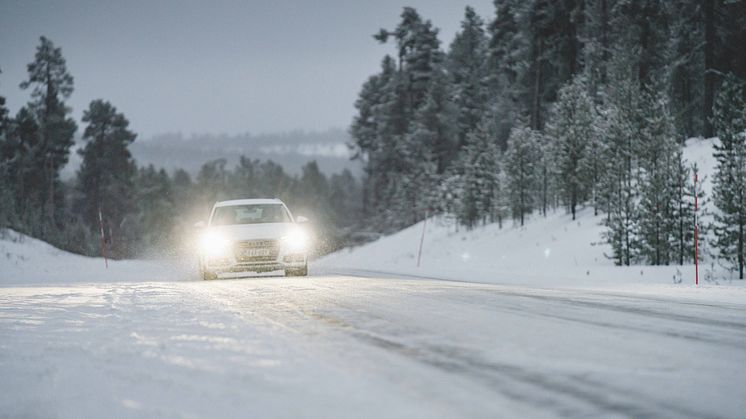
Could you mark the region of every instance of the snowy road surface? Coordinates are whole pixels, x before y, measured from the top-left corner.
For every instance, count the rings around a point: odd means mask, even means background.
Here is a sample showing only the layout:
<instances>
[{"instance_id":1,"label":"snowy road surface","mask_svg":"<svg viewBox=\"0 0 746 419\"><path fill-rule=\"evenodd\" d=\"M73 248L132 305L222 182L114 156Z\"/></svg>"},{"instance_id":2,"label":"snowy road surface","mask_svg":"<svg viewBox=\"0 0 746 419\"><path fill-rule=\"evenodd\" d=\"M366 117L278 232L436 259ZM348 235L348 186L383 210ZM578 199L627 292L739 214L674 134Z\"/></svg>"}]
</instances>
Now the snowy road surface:
<instances>
[{"instance_id":1,"label":"snowy road surface","mask_svg":"<svg viewBox=\"0 0 746 419\"><path fill-rule=\"evenodd\" d=\"M0 286L0 416L19 417L415 417L743 417L746 410L746 302L713 303L674 295L665 297L599 290L533 288L393 277L370 278L339 275L302 278L261 278L210 281L85 283Z\"/></svg>"}]
</instances>

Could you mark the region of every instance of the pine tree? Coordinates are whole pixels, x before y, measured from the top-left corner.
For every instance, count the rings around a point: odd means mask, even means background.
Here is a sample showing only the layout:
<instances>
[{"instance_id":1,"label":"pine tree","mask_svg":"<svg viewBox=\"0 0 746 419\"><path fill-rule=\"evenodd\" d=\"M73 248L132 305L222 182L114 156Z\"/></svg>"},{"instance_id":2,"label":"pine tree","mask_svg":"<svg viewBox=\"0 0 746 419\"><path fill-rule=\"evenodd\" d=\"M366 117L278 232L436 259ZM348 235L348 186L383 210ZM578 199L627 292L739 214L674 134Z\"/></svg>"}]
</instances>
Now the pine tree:
<instances>
[{"instance_id":1,"label":"pine tree","mask_svg":"<svg viewBox=\"0 0 746 419\"><path fill-rule=\"evenodd\" d=\"M638 161L637 157L641 135L639 127L641 122L638 89L634 82L616 75L609 101L604 112L604 121L600 131L601 137L606 141L603 145L605 165L599 188L602 201L607 213L604 223L607 229L602 236L611 245L613 253L610 257L619 265L629 265L637 258L638 238L638 202L639 198L638 181Z\"/></svg>"},{"instance_id":2,"label":"pine tree","mask_svg":"<svg viewBox=\"0 0 746 419\"><path fill-rule=\"evenodd\" d=\"M672 251L672 257L680 265L694 260L694 230L692 226L695 220L694 197L696 193L699 203L698 218L702 218L707 213L706 208L707 201L701 185L705 179L699 175L699 181L695 191L693 180L693 173L697 171L696 164L691 167L683 157L683 151L679 148L673 157L675 174L673 181L676 194L676 199L672 221L675 234L671 238L670 247ZM699 240L703 241L707 236L706 229L700 223L699 232Z\"/></svg>"},{"instance_id":3,"label":"pine tree","mask_svg":"<svg viewBox=\"0 0 746 419\"><path fill-rule=\"evenodd\" d=\"M466 6L465 15L461 25L461 31L457 33L450 47L447 57L446 66L452 77L453 93L453 100L457 113L456 124L458 136L458 149L463 148L466 144L466 138L472 131L476 129L486 110L487 98L487 85L485 56L487 40L484 28L484 22L476 13L473 8Z\"/></svg>"},{"instance_id":4,"label":"pine tree","mask_svg":"<svg viewBox=\"0 0 746 419\"><path fill-rule=\"evenodd\" d=\"M332 208L333 218L337 226L344 227L352 227L360 218L361 209L360 205L361 201L361 192L359 183L348 169L344 169L341 173L332 175L329 180L329 201Z\"/></svg>"},{"instance_id":5,"label":"pine tree","mask_svg":"<svg viewBox=\"0 0 746 419\"><path fill-rule=\"evenodd\" d=\"M467 139L467 145L462 155L462 159L459 163L463 168L463 174L460 178L462 183L461 190L461 202L459 215L459 221L468 228L474 228L480 220L484 223L498 219L502 215L498 198L501 192L500 183L500 161L499 148L497 144L497 128L493 115L485 115L476 130L471 131Z\"/></svg>"},{"instance_id":6,"label":"pine tree","mask_svg":"<svg viewBox=\"0 0 746 419\"><path fill-rule=\"evenodd\" d=\"M78 198L75 206L88 228L95 231L99 229L99 210L102 214L111 239L121 237L121 223L134 208L136 204L133 199L134 185L134 177L136 173L135 163L128 149L129 145L135 140L136 136L129 128L129 121L108 102L99 99L92 101L83 115L82 121L88 124L83 134L83 139L86 143L85 147L79 151L82 161L77 177L77 186ZM125 255L128 244L117 239L117 246L111 250L115 256Z\"/></svg>"},{"instance_id":7,"label":"pine tree","mask_svg":"<svg viewBox=\"0 0 746 419\"><path fill-rule=\"evenodd\" d=\"M458 150L458 141L457 136L461 128L458 124L458 105L452 102L449 97L449 82L445 73L440 71L433 74L424 104L416 113L410 125L409 132L404 140L411 143L416 152L427 152L434 160L436 174L443 174L457 154Z\"/></svg>"},{"instance_id":8,"label":"pine tree","mask_svg":"<svg viewBox=\"0 0 746 419\"><path fill-rule=\"evenodd\" d=\"M18 227L22 232L37 237L42 237L46 229L44 223L40 222L43 218L43 205L45 198L46 183L44 177L40 175L40 163L44 158L40 155L43 151L39 126L35 114L25 105L19 110L11 124L10 140L13 157L10 163L11 180L14 184L15 198L15 210L18 215Z\"/></svg>"},{"instance_id":9,"label":"pine tree","mask_svg":"<svg viewBox=\"0 0 746 419\"><path fill-rule=\"evenodd\" d=\"M5 105L5 98L0 95L0 228L10 226L14 217L15 197L15 187L12 173L14 160L18 151L17 146L11 138L11 121L8 115L9 113Z\"/></svg>"},{"instance_id":10,"label":"pine tree","mask_svg":"<svg viewBox=\"0 0 746 419\"><path fill-rule=\"evenodd\" d=\"M329 191L328 179L320 170L316 161L311 161L302 167L298 186L299 188L298 200L304 204L300 209L301 213L312 214L315 220L318 225L330 225L332 220L328 218L330 213L330 202L328 201Z\"/></svg>"},{"instance_id":11,"label":"pine tree","mask_svg":"<svg viewBox=\"0 0 746 419\"><path fill-rule=\"evenodd\" d=\"M719 211L715 215L715 224L714 228L715 238L714 245L719 250L719 255L731 268L739 270L739 279L744 279L744 267L746 232L746 106L743 84L732 75L728 75L716 99L713 124L720 141L716 143L714 155L718 163L713 181L713 200Z\"/></svg>"},{"instance_id":12,"label":"pine tree","mask_svg":"<svg viewBox=\"0 0 746 419\"><path fill-rule=\"evenodd\" d=\"M401 16L401 21L393 31L382 29L373 37L383 44L393 35L397 45L399 62L399 70L407 74L407 79L406 89L408 94L411 113L421 105L428 87L430 78L434 71L443 61L443 53L439 50L440 42L437 37L438 31L429 20L424 20L413 7L404 7Z\"/></svg>"},{"instance_id":13,"label":"pine tree","mask_svg":"<svg viewBox=\"0 0 746 419\"><path fill-rule=\"evenodd\" d=\"M581 35L584 39L584 46L583 51L585 64L584 71L588 84L590 94L596 103L600 102L603 90L608 82L610 56L614 39L614 33L611 27L611 11L615 0L585 0L585 32Z\"/></svg>"},{"instance_id":14,"label":"pine tree","mask_svg":"<svg viewBox=\"0 0 746 419\"><path fill-rule=\"evenodd\" d=\"M57 213L56 203L59 199L59 171L67 162L70 149L74 142L73 137L77 127L73 119L66 117L70 111L62 100L70 96L73 90L73 79L67 70L60 48L55 47L50 40L42 36L35 55L35 61L27 65L28 79L19 85L23 90L33 86L30 108L39 126L39 138L38 149L33 155L40 160L34 162L35 167L41 168L41 183L44 189L32 191L38 194L44 194L43 208L47 215L47 222L55 224Z\"/></svg>"},{"instance_id":15,"label":"pine tree","mask_svg":"<svg viewBox=\"0 0 746 419\"><path fill-rule=\"evenodd\" d=\"M396 144L406 133L411 118L406 87L406 75L396 69L396 64L391 57L385 56L380 73L370 78L365 84L355 105L358 111L351 128L351 134L354 142L352 146L355 157L363 162L364 170L363 210L365 214L379 218L382 213L382 209L390 207L396 175L400 162L396 150ZM442 154L442 158L450 158L446 155Z\"/></svg>"},{"instance_id":16,"label":"pine tree","mask_svg":"<svg viewBox=\"0 0 746 419\"><path fill-rule=\"evenodd\" d=\"M563 199L575 221L576 215L576 207L585 201L594 188L592 174L587 171L592 165L585 163L595 157L590 155L592 143L595 137L595 112L593 102L587 92L587 87L583 78L579 76L571 83L560 89L559 99L555 105L547 131L553 141L554 157L557 169L558 183L562 191Z\"/></svg>"},{"instance_id":17,"label":"pine tree","mask_svg":"<svg viewBox=\"0 0 746 419\"><path fill-rule=\"evenodd\" d=\"M523 126L523 128L516 128L512 131L508 141L508 146L505 156L505 167L507 186L511 201L511 211L514 219L520 220L520 225L524 226L525 216L534 210L535 198L538 180L536 162L540 159L541 151L538 146L537 136L540 135L535 131Z\"/></svg>"},{"instance_id":18,"label":"pine tree","mask_svg":"<svg viewBox=\"0 0 746 419\"><path fill-rule=\"evenodd\" d=\"M667 82L670 93L670 101L672 113L676 120L677 131L680 137L684 139L702 134L704 129L701 109L704 107L702 88L704 81L704 53L701 40L704 39L702 2L693 0L678 0L669 2L671 24L669 44L665 54Z\"/></svg>"},{"instance_id":19,"label":"pine tree","mask_svg":"<svg viewBox=\"0 0 746 419\"><path fill-rule=\"evenodd\" d=\"M556 175L557 169L557 162L554 156L551 152L552 148L551 143L552 139L548 136L543 134L537 136L539 147L543 151L537 164L538 169L539 193L537 198L539 201L539 208L542 215L546 217L550 206L555 202L558 188Z\"/></svg>"},{"instance_id":20,"label":"pine tree","mask_svg":"<svg viewBox=\"0 0 746 419\"><path fill-rule=\"evenodd\" d=\"M645 260L654 265L669 264L672 259L670 243L676 232L674 209L678 206L676 182L671 181L676 178L677 170L676 154L679 147L674 137L675 129L673 119L668 111L667 100L660 94L653 94L645 90L641 92L640 112L646 116L641 132L639 156L641 169L639 181L640 201L638 216L639 222L640 254Z\"/></svg>"},{"instance_id":21,"label":"pine tree","mask_svg":"<svg viewBox=\"0 0 746 419\"><path fill-rule=\"evenodd\" d=\"M487 76L489 91L498 120L498 141L502 152L507 148L507 139L513 126L513 121L524 112L525 108L521 100L522 90L518 81L522 80L529 47L524 33L519 28L519 21L520 3L515 0L495 0L496 15L494 20L490 23L488 29L490 36L488 41Z\"/></svg>"},{"instance_id":22,"label":"pine tree","mask_svg":"<svg viewBox=\"0 0 746 419\"><path fill-rule=\"evenodd\" d=\"M228 177L228 170L226 170L227 160L223 158L205 162L201 167L196 177L196 186L198 199L205 215L208 212L215 202L229 198ZM152 179L156 177L154 168L149 167L146 172L141 171L141 176L147 183L155 183Z\"/></svg>"},{"instance_id":23,"label":"pine tree","mask_svg":"<svg viewBox=\"0 0 746 419\"><path fill-rule=\"evenodd\" d=\"M661 78L664 67L664 53L666 49L666 43L669 38L669 32L666 2L659 0L618 0L613 8L612 26L618 28L624 28L619 35L617 48L621 48L635 53L628 56L635 68L636 78L639 88Z\"/></svg>"},{"instance_id":24,"label":"pine tree","mask_svg":"<svg viewBox=\"0 0 746 419\"><path fill-rule=\"evenodd\" d=\"M141 251L149 251L157 249L168 249L176 215L174 209L171 180L168 174L164 169L156 170L152 164L147 167L140 168L135 181L137 194L137 210L123 222L123 231L128 232L137 238Z\"/></svg>"}]
</instances>

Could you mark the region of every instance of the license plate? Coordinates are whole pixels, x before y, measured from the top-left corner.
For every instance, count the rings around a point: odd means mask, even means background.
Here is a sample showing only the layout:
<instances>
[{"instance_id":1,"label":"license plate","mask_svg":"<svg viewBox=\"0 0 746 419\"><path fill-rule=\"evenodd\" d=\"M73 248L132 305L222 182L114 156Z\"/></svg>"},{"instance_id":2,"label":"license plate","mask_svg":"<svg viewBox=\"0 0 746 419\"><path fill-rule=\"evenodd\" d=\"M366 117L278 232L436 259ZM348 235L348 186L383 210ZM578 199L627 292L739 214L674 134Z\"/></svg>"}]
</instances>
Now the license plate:
<instances>
[{"instance_id":1,"label":"license plate","mask_svg":"<svg viewBox=\"0 0 746 419\"><path fill-rule=\"evenodd\" d=\"M271 249L245 249L242 254L246 257L263 257L270 256Z\"/></svg>"}]
</instances>

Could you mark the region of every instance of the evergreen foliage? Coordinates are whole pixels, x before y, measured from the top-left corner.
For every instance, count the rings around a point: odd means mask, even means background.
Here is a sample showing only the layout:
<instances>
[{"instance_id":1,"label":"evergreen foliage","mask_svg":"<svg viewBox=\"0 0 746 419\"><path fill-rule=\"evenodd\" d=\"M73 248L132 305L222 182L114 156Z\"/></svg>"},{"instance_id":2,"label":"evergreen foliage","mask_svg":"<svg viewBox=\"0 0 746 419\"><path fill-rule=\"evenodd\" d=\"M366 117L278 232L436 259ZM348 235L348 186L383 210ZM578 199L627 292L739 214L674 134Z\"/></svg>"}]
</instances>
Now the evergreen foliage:
<instances>
[{"instance_id":1,"label":"evergreen foliage","mask_svg":"<svg viewBox=\"0 0 746 419\"><path fill-rule=\"evenodd\" d=\"M746 255L745 243L746 239L746 103L743 83L737 80L733 75L729 75L717 97L713 123L720 141L716 148L717 169L713 181L713 201L719 211L715 213L715 224L714 228L715 238L714 245L719 252L720 258L732 269L737 270L740 279L744 279L744 259Z\"/></svg>"},{"instance_id":2,"label":"evergreen foliage","mask_svg":"<svg viewBox=\"0 0 746 419\"><path fill-rule=\"evenodd\" d=\"M77 177L77 197L74 207L76 214L80 215L91 231L99 231L99 212L105 216L105 229L110 237L123 237L122 224L127 216L133 211L135 204L133 199L136 168L128 147L135 139L136 134L129 130L129 121L108 102L101 100L94 100L89 104L89 109L84 112L82 121L88 124L83 134L83 139L86 143L85 147L79 151L82 161ZM123 255L128 253L127 247L131 244L119 239L112 248L114 255Z\"/></svg>"},{"instance_id":3,"label":"evergreen foliage","mask_svg":"<svg viewBox=\"0 0 746 419\"><path fill-rule=\"evenodd\" d=\"M508 146L505 156L506 181L510 196L512 217L520 222L520 226L524 225L525 217L535 209L535 203L539 181L539 177L536 165L539 160L541 150L539 146L539 133L527 127L513 128L508 141Z\"/></svg>"},{"instance_id":4,"label":"evergreen foliage","mask_svg":"<svg viewBox=\"0 0 746 419\"><path fill-rule=\"evenodd\" d=\"M45 218L37 221L43 224L43 230L49 238L60 227L58 223L61 219L62 208L57 205L61 200L59 173L62 167L67 163L77 125L73 119L68 117L70 111L63 101L73 93L73 78L67 70L66 63L60 48L54 46L51 40L42 36L33 61L27 65L28 79L20 84L21 89L32 88L32 99L23 118L32 118L37 126L35 133L25 133L39 138L33 141L27 141L27 157L34 160L33 167L38 169L32 176L31 181L25 191L35 203L39 203Z\"/></svg>"},{"instance_id":5,"label":"evergreen foliage","mask_svg":"<svg viewBox=\"0 0 746 419\"><path fill-rule=\"evenodd\" d=\"M581 78L576 78L573 82L560 89L559 98L554 108L552 118L547 131L552 140L557 170L558 183L562 191L563 199L575 220L577 206L588 198L594 188L592 173L589 173L593 165L590 161L596 156L590 155L593 151L591 145L595 137L595 111L593 103L587 91L585 81Z\"/></svg>"}]
</instances>

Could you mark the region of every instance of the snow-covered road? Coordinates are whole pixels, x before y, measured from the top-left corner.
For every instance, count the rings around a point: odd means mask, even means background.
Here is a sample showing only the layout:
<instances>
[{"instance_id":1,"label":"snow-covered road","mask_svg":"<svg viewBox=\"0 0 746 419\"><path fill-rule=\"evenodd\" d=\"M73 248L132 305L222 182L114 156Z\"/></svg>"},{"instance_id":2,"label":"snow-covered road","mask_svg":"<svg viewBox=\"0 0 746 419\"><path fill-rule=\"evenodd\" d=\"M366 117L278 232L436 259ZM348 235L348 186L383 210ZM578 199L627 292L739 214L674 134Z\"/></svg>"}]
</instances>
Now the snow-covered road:
<instances>
[{"instance_id":1,"label":"snow-covered road","mask_svg":"<svg viewBox=\"0 0 746 419\"><path fill-rule=\"evenodd\" d=\"M0 285L0 416L19 417L450 417L709 417L742 417L746 409L746 302L724 302L604 290L534 288L408 278L332 275L303 278L262 278L209 281L78 283L32 286Z\"/></svg>"}]
</instances>

